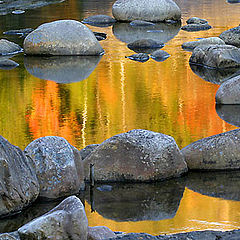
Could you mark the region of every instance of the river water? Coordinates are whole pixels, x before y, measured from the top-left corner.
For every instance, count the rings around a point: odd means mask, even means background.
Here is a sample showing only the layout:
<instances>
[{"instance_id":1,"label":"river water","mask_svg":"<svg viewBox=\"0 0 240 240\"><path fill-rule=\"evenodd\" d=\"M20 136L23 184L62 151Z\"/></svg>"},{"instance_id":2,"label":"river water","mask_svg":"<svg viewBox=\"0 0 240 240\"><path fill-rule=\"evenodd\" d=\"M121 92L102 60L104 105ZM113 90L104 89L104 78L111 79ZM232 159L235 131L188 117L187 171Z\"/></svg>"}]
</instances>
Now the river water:
<instances>
[{"instance_id":1,"label":"river water","mask_svg":"<svg viewBox=\"0 0 240 240\"><path fill-rule=\"evenodd\" d=\"M191 69L188 62L191 53L183 50L180 44L199 38L217 36L225 30L239 25L240 4L231 4L223 0L176 0L182 11L182 25L190 17L195 16L206 19L213 28L207 31L187 32L180 30L180 25L169 25L159 24L156 29L145 30L132 28L123 23L103 28L88 26L94 31L107 33L107 39L100 42L106 53L100 58L67 57L63 58L30 58L21 54L11 58L20 65L12 70L0 69L0 134L12 143L23 149L33 140L43 136L54 135L66 138L71 144L80 149L90 144L99 143L112 136L133 129L147 129L173 136L180 148L202 138L234 129L239 125L240 107L215 108L215 94L225 73L205 72L201 69ZM137 232L146 232L151 234L172 233L194 230L215 229L223 230L240 228L240 217L239 172L230 173L213 173L191 174L185 178L149 185L114 185L112 191L106 193L96 190L92 196L86 196L85 204L90 226L104 225L116 231ZM4 31L23 28L35 28L43 23L61 19L74 19L79 21L88 16L99 14L111 15L111 7L114 0L67 0L63 2L33 9L26 9L24 14L16 15L12 14L0 15L0 37L22 44L22 39L15 36L3 35ZM164 48L171 56L162 63L151 60L145 63L134 62L124 57L134 53L125 45L146 34L152 38L165 42ZM1 231L5 231L9 223L0 221Z\"/></svg>"}]
</instances>

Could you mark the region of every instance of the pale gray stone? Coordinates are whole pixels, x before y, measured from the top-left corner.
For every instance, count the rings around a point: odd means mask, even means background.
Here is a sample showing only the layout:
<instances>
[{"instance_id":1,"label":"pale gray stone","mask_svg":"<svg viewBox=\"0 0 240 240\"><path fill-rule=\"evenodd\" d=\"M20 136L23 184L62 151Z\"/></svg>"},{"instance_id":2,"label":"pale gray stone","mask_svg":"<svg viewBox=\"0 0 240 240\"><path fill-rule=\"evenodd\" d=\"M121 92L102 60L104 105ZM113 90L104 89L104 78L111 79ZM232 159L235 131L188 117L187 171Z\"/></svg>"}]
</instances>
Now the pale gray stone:
<instances>
[{"instance_id":1,"label":"pale gray stone","mask_svg":"<svg viewBox=\"0 0 240 240\"><path fill-rule=\"evenodd\" d=\"M235 47L240 47L240 26L236 27L235 27L225 31L222 33L221 33L219 37L227 44L237 46Z\"/></svg>"},{"instance_id":2,"label":"pale gray stone","mask_svg":"<svg viewBox=\"0 0 240 240\"><path fill-rule=\"evenodd\" d=\"M88 240L105 240L109 238L113 238L117 236L116 235L113 231L108 228L104 226L97 226L93 227L89 227L88 230Z\"/></svg>"},{"instance_id":3,"label":"pale gray stone","mask_svg":"<svg viewBox=\"0 0 240 240\"><path fill-rule=\"evenodd\" d=\"M1 39L0 42L0 55L8 55L15 54L21 52L22 52L22 48L17 44L9 41L5 39Z\"/></svg>"},{"instance_id":4,"label":"pale gray stone","mask_svg":"<svg viewBox=\"0 0 240 240\"><path fill-rule=\"evenodd\" d=\"M153 52L150 56L151 58L158 62L160 62L164 61L171 56L170 55L170 54L163 50L157 50Z\"/></svg>"},{"instance_id":5,"label":"pale gray stone","mask_svg":"<svg viewBox=\"0 0 240 240\"><path fill-rule=\"evenodd\" d=\"M208 30L212 28L208 23L203 24L199 24L193 23L192 24L188 24L180 28L183 30L191 32L197 31L201 31Z\"/></svg>"},{"instance_id":6,"label":"pale gray stone","mask_svg":"<svg viewBox=\"0 0 240 240\"><path fill-rule=\"evenodd\" d=\"M190 18L186 21L188 25L189 24L204 24L208 23L208 21L204 19L202 19L198 17L192 17Z\"/></svg>"}]
</instances>

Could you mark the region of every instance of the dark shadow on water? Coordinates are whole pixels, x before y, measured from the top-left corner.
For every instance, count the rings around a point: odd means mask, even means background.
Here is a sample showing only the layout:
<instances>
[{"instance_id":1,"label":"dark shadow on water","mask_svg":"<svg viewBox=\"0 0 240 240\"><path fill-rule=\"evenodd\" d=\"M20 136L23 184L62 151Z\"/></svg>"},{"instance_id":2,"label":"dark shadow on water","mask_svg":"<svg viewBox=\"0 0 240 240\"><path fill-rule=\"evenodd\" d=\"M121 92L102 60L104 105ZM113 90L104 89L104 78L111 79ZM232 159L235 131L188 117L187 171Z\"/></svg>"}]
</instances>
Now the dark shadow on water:
<instances>
[{"instance_id":1,"label":"dark shadow on water","mask_svg":"<svg viewBox=\"0 0 240 240\"><path fill-rule=\"evenodd\" d=\"M29 73L38 78L46 80L50 80L54 81L58 83L69 83L78 82L83 80L89 77L94 70L98 64L102 56L62 56L44 57L40 57L24 56L24 63L25 67Z\"/></svg>"},{"instance_id":2,"label":"dark shadow on water","mask_svg":"<svg viewBox=\"0 0 240 240\"><path fill-rule=\"evenodd\" d=\"M111 184L112 188L112 191L98 191L96 185L91 196L88 189L86 199L90 205L91 204L93 210L98 212L102 216L108 219L121 222L122 221L138 221L151 220L156 221L164 219L170 219L174 217L178 209L185 187L184 179L179 180L172 180L149 184Z\"/></svg>"},{"instance_id":3,"label":"dark shadow on water","mask_svg":"<svg viewBox=\"0 0 240 240\"><path fill-rule=\"evenodd\" d=\"M215 84L221 84L226 81L233 77L234 77L240 74L240 68L219 69L213 69L198 65L192 64L190 64L191 70L198 76L204 80Z\"/></svg>"},{"instance_id":4,"label":"dark shadow on water","mask_svg":"<svg viewBox=\"0 0 240 240\"><path fill-rule=\"evenodd\" d=\"M172 24L162 23L158 23L152 26L132 26L128 23L115 23L113 26L113 33L117 39L123 42L128 43L135 42L133 41L144 39L151 39L158 42L165 43L167 42L176 36L180 30L181 24L179 21L178 23Z\"/></svg>"},{"instance_id":5,"label":"dark shadow on water","mask_svg":"<svg viewBox=\"0 0 240 240\"><path fill-rule=\"evenodd\" d=\"M230 124L235 126L240 127L240 105L216 105L216 111L219 117L226 122Z\"/></svg>"},{"instance_id":6,"label":"dark shadow on water","mask_svg":"<svg viewBox=\"0 0 240 240\"><path fill-rule=\"evenodd\" d=\"M213 197L220 198L228 200L231 200L240 201L240 190L239 192L240 184L240 171L216 172L211 172L190 172L186 178L186 187L192 190L201 194Z\"/></svg>"}]
</instances>

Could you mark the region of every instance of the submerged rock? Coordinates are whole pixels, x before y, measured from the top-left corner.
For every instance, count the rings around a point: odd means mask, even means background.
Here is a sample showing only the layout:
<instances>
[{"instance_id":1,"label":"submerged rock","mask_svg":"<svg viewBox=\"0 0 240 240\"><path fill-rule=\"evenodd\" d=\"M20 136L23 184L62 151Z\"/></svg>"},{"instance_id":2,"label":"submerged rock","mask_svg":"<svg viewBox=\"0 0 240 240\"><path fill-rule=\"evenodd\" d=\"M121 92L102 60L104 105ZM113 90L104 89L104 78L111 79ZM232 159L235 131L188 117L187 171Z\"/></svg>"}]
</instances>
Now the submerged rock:
<instances>
[{"instance_id":1,"label":"submerged rock","mask_svg":"<svg viewBox=\"0 0 240 240\"><path fill-rule=\"evenodd\" d=\"M88 240L102 240L111 238L115 238L116 236L116 235L113 231L108 228L104 226L96 226L94 227L88 227Z\"/></svg>"},{"instance_id":2,"label":"submerged rock","mask_svg":"<svg viewBox=\"0 0 240 240\"><path fill-rule=\"evenodd\" d=\"M130 56L127 56L125 57L135 61L141 62L145 62L149 60L149 58L148 54L144 53L137 53L139 54L134 54Z\"/></svg>"},{"instance_id":3,"label":"submerged rock","mask_svg":"<svg viewBox=\"0 0 240 240\"><path fill-rule=\"evenodd\" d=\"M190 18L185 22L188 24L205 24L209 22L207 20L196 17L192 17Z\"/></svg>"},{"instance_id":4,"label":"submerged rock","mask_svg":"<svg viewBox=\"0 0 240 240\"><path fill-rule=\"evenodd\" d=\"M19 234L21 239L62 239L83 240L87 240L88 228L88 222L82 202L76 196L71 196L62 201L60 204L50 211L42 216L35 219L18 229Z\"/></svg>"},{"instance_id":5,"label":"submerged rock","mask_svg":"<svg viewBox=\"0 0 240 240\"><path fill-rule=\"evenodd\" d=\"M0 240L20 240L20 237L18 233L16 232L13 232L9 233L4 233L0 234Z\"/></svg>"},{"instance_id":6,"label":"submerged rock","mask_svg":"<svg viewBox=\"0 0 240 240\"><path fill-rule=\"evenodd\" d=\"M96 210L99 214L105 218L120 222L125 221L157 221L165 219L170 219L174 217L178 209L185 187L185 182L181 179L173 179L167 181L149 184L148 183L120 184L112 184L112 191L102 191L94 190L92 196L87 196L87 200L94 210Z\"/></svg>"},{"instance_id":7,"label":"submerged rock","mask_svg":"<svg viewBox=\"0 0 240 240\"><path fill-rule=\"evenodd\" d=\"M240 105L221 105L217 104L216 107L216 111L219 117L226 122L230 124L235 126L240 127Z\"/></svg>"},{"instance_id":8,"label":"submerged rock","mask_svg":"<svg viewBox=\"0 0 240 240\"><path fill-rule=\"evenodd\" d=\"M20 46L15 43L9 41L5 39L1 39L0 42L0 55L10 55L19 53L23 51L23 50Z\"/></svg>"},{"instance_id":9,"label":"submerged rock","mask_svg":"<svg viewBox=\"0 0 240 240\"><path fill-rule=\"evenodd\" d=\"M202 65L213 68L222 69L229 68L240 67L240 49L236 47L228 45L207 45L205 46L203 45L195 48L189 61L190 63Z\"/></svg>"},{"instance_id":10,"label":"submerged rock","mask_svg":"<svg viewBox=\"0 0 240 240\"><path fill-rule=\"evenodd\" d=\"M183 30L191 32L195 31L199 31L208 30L212 28L208 23L203 24L199 24L191 23L193 24L188 24L180 28Z\"/></svg>"},{"instance_id":11,"label":"submerged rock","mask_svg":"<svg viewBox=\"0 0 240 240\"><path fill-rule=\"evenodd\" d=\"M187 167L182 155L181 154L175 141L172 137L163 134L150 131L137 129L111 137L98 146L84 161L85 177L88 179L89 168L90 164L94 164L94 177L96 181L105 182L113 181L117 182L124 181L122 182L130 181L141 182L162 180L174 177L178 177L187 171Z\"/></svg>"},{"instance_id":12,"label":"submerged rock","mask_svg":"<svg viewBox=\"0 0 240 240\"><path fill-rule=\"evenodd\" d=\"M237 76L227 81L221 85L216 94L216 95L215 99L217 104L240 104L240 75Z\"/></svg>"},{"instance_id":13,"label":"submerged rock","mask_svg":"<svg viewBox=\"0 0 240 240\"><path fill-rule=\"evenodd\" d=\"M48 136L37 139L32 142L26 147L24 151L26 155L32 158L36 165L36 171L40 186L40 196L43 197L53 199L61 197L70 195L79 192L79 190L84 188L82 160L79 151L67 142L64 138L52 136Z\"/></svg>"},{"instance_id":14,"label":"submerged rock","mask_svg":"<svg viewBox=\"0 0 240 240\"><path fill-rule=\"evenodd\" d=\"M78 82L83 80L89 77L94 70L98 64L102 56L60 56L44 57L24 56L24 63L25 67L30 74L41 79L54 81L58 83L67 83Z\"/></svg>"},{"instance_id":15,"label":"submerged rock","mask_svg":"<svg viewBox=\"0 0 240 240\"><path fill-rule=\"evenodd\" d=\"M155 51L150 55L152 59L153 59L158 62L160 62L164 61L168 58L171 57L169 56L171 55L166 52L162 50L157 50Z\"/></svg>"},{"instance_id":16,"label":"submerged rock","mask_svg":"<svg viewBox=\"0 0 240 240\"><path fill-rule=\"evenodd\" d=\"M34 168L34 164L30 158L26 157L22 151L17 147L11 144L5 139L0 135L0 218L4 216L11 215L15 214L35 201L39 194L39 185Z\"/></svg>"},{"instance_id":17,"label":"submerged rock","mask_svg":"<svg viewBox=\"0 0 240 240\"><path fill-rule=\"evenodd\" d=\"M126 21L141 20L153 22L159 22L167 20L180 20L181 18L181 11L177 4L174 1L170 0L153 0L150 2L147 0L117 0L113 5L112 9L112 13L115 19L119 21Z\"/></svg>"},{"instance_id":18,"label":"submerged rock","mask_svg":"<svg viewBox=\"0 0 240 240\"><path fill-rule=\"evenodd\" d=\"M109 16L105 15L95 15L93 16L88 17L84 19L83 19L82 23L84 23L95 26L105 27L113 25L116 21L115 19Z\"/></svg>"},{"instance_id":19,"label":"submerged rock","mask_svg":"<svg viewBox=\"0 0 240 240\"><path fill-rule=\"evenodd\" d=\"M225 45L225 42L221 39L218 37L210 37L208 38L204 38L197 41L186 42L182 44L182 48L185 49L193 50L196 47L203 45L210 45L208 44L215 45L213 44L220 45Z\"/></svg>"},{"instance_id":20,"label":"submerged rock","mask_svg":"<svg viewBox=\"0 0 240 240\"><path fill-rule=\"evenodd\" d=\"M24 41L24 50L25 54L30 55L103 55L104 51L94 35L92 31L83 24L77 21L73 20L60 20L55 22L46 23L41 25L27 36Z\"/></svg>"},{"instance_id":21,"label":"submerged rock","mask_svg":"<svg viewBox=\"0 0 240 240\"><path fill-rule=\"evenodd\" d=\"M225 31L222 33L221 33L219 37L227 44L237 46L235 47L240 47L240 26L236 27L235 27Z\"/></svg>"},{"instance_id":22,"label":"submerged rock","mask_svg":"<svg viewBox=\"0 0 240 240\"><path fill-rule=\"evenodd\" d=\"M180 151L184 156L187 163L189 169L194 170L192 169L213 170L227 170L240 169L239 158L240 160L240 147L239 149L240 141L240 129L233 130L223 133L209 137L201 139L187 146Z\"/></svg>"},{"instance_id":23,"label":"submerged rock","mask_svg":"<svg viewBox=\"0 0 240 240\"><path fill-rule=\"evenodd\" d=\"M164 44L159 42L157 42L151 39L140 39L142 40L138 40L128 44L127 47L132 50L138 53L141 53L145 51L145 50L154 49L154 50L164 47ZM144 58L146 58L145 56ZM148 54L148 51L147 52Z\"/></svg>"}]
</instances>

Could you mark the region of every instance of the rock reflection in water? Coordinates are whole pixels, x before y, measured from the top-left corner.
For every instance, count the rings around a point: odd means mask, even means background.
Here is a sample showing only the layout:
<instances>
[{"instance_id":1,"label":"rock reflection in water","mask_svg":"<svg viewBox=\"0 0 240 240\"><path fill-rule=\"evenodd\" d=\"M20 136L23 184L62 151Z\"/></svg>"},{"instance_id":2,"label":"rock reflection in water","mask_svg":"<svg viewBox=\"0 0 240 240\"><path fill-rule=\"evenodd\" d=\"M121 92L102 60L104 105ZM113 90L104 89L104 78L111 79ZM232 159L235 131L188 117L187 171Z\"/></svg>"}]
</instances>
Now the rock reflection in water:
<instances>
[{"instance_id":1,"label":"rock reflection in water","mask_svg":"<svg viewBox=\"0 0 240 240\"><path fill-rule=\"evenodd\" d=\"M11 56L0 56L0 69L5 70L10 70L15 68L19 66L19 64L14 61L8 58L15 56L13 55Z\"/></svg>"},{"instance_id":2,"label":"rock reflection in water","mask_svg":"<svg viewBox=\"0 0 240 240\"><path fill-rule=\"evenodd\" d=\"M192 172L188 174L186 182L186 186L190 189L201 194L213 197L220 198L228 200L231 200L240 201L240 194L239 190L240 186L240 171L232 171L224 172L220 171L222 172Z\"/></svg>"},{"instance_id":3,"label":"rock reflection in water","mask_svg":"<svg viewBox=\"0 0 240 240\"><path fill-rule=\"evenodd\" d=\"M68 83L77 82L85 79L89 77L89 76L94 70L98 64L102 56L65 56L43 57L33 57L27 56L29 57L24 57L24 64L28 72L38 78L46 80L50 80L54 81L58 83Z\"/></svg>"},{"instance_id":4,"label":"rock reflection in water","mask_svg":"<svg viewBox=\"0 0 240 240\"><path fill-rule=\"evenodd\" d=\"M226 122L230 124L235 126L240 127L240 105L216 105L216 111L219 117Z\"/></svg>"},{"instance_id":5,"label":"rock reflection in water","mask_svg":"<svg viewBox=\"0 0 240 240\"><path fill-rule=\"evenodd\" d=\"M190 66L193 72L198 76L204 80L215 84L221 84L231 78L240 74L240 69L238 68L220 69L213 69L198 65L192 64L190 64Z\"/></svg>"},{"instance_id":6,"label":"rock reflection in water","mask_svg":"<svg viewBox=\"0 0 240 240\"><path fill-rule=\"evenodd\" d=\"M136 221L151 220L156 221L164 219L169 219L174 217L178 209L185 188L184 180L172 180L150 184L112 184L112 191L101 191L94 189L92 193L93 195L87 197L87 200L96 211L105 218L110 219L121 222L122 221Z\"/></svg>"},{"instance_id":7,"label":"rock reflection in water","mask_svg":"<svg viewBox=\"0 0 240 240\"><path fill-rule=\"evenodd\" d=\"M128 43L134 42L134 41L143 39L151 39L158 42L165 43L172 39L173 38L177 35L180 29L181 25L181 23L177 22L179 23L172 24L162 23L158 23L152 26L132 26L128 23L115 23L113 26L113 33L117 39L118 39L123 42Z\"/></svg>"}]
</instances>

